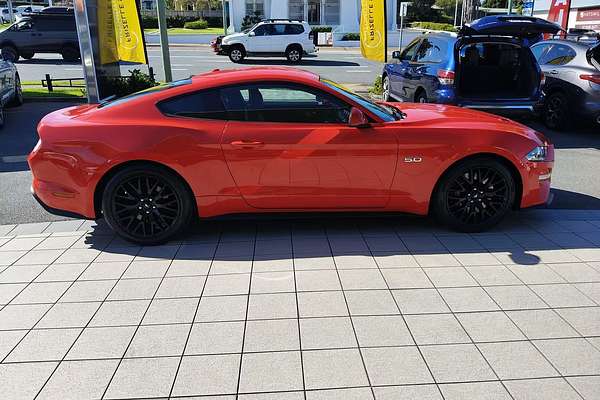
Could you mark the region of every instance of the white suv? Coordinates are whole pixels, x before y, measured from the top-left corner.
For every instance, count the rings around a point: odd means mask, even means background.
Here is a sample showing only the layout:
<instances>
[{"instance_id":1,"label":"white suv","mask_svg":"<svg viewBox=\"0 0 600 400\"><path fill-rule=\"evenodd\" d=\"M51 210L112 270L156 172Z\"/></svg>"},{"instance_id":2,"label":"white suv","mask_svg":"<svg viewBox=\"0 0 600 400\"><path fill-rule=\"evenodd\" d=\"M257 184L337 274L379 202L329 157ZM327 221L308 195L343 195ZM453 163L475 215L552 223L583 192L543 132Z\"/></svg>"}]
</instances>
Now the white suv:
<instances>
[{"instance_id":1,"label":"white suv","mask_svg":"<svg viewBox=\"0 0 600 400\"><path fill-rule=\"evenodd\" d=\"M229 35L220 40L218 53L226 55L235 63L240 63L248 56L276 56L285 55L288 61L295 63L300 62L304 54L317 53L313 40L310 26L307 22L288 20L264 20L246 31Z\"/></svg>"}]
</instances>

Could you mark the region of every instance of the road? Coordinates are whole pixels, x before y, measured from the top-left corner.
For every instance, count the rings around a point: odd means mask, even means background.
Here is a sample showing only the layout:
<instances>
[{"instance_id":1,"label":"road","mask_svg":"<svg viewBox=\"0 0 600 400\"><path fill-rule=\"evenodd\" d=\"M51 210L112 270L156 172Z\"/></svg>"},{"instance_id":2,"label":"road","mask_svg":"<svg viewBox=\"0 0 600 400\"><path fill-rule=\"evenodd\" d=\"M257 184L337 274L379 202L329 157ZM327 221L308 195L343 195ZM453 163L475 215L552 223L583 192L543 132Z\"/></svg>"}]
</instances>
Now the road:
<instances>
[{"instance_id":1,"label":"road","mask_svg":"<svg viewBox=\"0 0 600 400\"><path fill-rule=\"evenodd\" d=\"M298 67L314 72L342 83L371 85L377 75L381 73L383 64L363 59L357 49L330 48L321 50L317 56L306 56ZM223 69L240 67L240 64L233 64L228 57L215 55L209 46L174 46L170 47L172 70L174 79L181 79L217 68ZM50 73L52 78L83 78L83 72L80 64L64 62L60 56L51 54L36 55L32 60L22 60L18 62L17 67L23 81L38 81L44 78L46 73ZM155 46L149 46L147 50L150 65L154 70L158 80L164 80L160 48ZM246 60L241 66L267 65L272 66L291 65L283 58L254 58ZM145 70L145 66L122 66L122 74L126 75L128 70L135 68Z\"/></svg>"},{"instance_id":2,"label":"road","mask_svg":"<svg viewBox=\"0 0 600 400\"><path fill-rule=\"evenodd\" d=\"M33 147L37 141L36 126L38 122L46 113L68 105L59 103L26 103L23 107L6 110L6 125L0 132L0 224L50 221L64 219L48 214L34 201L29 192L31 177L26 161L26 155ZM553 178L553 190L556 196L551 208L578 209L600 209L600 181L597 177L597 171L600 164L600 135L591 128L579 129L564 133L549 131L536 122L530 122L533 127L545 133L556 144L556 163Z\"/></svg>"}]
</instances>

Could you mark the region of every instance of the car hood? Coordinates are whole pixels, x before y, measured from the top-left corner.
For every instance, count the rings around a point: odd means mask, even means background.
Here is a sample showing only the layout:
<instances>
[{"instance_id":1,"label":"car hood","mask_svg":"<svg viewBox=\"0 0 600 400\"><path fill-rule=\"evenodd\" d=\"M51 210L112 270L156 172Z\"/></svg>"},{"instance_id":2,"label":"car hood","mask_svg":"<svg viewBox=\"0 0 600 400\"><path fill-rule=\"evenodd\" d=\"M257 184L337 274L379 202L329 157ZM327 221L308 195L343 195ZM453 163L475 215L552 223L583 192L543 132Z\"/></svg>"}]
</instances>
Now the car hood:
<instances>
[{"instance_id":1,"label":"car hood","mask_svg":"<svg viewBox=\"0 0 600 400\"><path fill-rule=\"evenodd\" d=\"M456 127L457 130L463 128L467 129L473 127L479 130L483 129L493 131L504 132L508 134L516 134L535 141L541 144L548 143L548 140L540 133L529 127L511 120L507 118L484 112L470 109L453 106L436 104L404 103L384 103L402 111L407 116L400 123L415 126L420 126L420 125L432 127L438 126L443 127Z\"/></svg>"},{"instance_id":2,"label":"car hood","mask_svg":"<svg viewBox=\"0 0 600 400\"><path fill-rule=\"evenodd\" d=\"M224 41L233 39L246 36L245 34L241 33L233 33L235 34L231 34L224 37L223 40Z\"/></svg>"}]
</instances>

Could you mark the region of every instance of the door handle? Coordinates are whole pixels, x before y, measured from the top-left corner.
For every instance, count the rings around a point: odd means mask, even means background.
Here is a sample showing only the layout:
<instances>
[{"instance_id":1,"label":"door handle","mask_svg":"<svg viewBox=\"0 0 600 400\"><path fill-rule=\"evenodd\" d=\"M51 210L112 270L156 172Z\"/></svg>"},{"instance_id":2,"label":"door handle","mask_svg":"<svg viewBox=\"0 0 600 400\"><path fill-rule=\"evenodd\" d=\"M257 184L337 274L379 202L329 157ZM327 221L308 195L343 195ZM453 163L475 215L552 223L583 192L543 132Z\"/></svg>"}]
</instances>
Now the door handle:
<instances>
[{"instance_id":1,"label":"door handle","mask_svg":"<svg viewBox=\"0 0 600 400\"><path fill-rule=\"evenodd\" d=\"M232 141L230 144L237 147L248 148L259 147L264 145L264 143L260 141L254 141L248 140L250 141L242 140L238 140L236 141Z\"/></svg>"},{"instance_id":2,"label":"door handle","mask_svg":"<svg viewBox=\"0 0 600 400\"><path fill-rule=\"evenodd\" d=\"M550 72L549 70L549 74L555 75L560 73L558 72L560 71L555 70L551 70Z\"/></svg>"}]
</instances>

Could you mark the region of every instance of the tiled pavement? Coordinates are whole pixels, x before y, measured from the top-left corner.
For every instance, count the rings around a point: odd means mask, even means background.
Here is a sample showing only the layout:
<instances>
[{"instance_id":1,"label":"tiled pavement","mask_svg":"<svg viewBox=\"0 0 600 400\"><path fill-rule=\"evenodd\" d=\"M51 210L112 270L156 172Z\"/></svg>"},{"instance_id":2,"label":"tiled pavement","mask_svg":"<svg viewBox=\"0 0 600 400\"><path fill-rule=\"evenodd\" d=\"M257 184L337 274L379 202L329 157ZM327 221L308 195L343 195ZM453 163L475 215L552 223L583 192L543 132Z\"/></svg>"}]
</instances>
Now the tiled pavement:
<instances>
[{"instance_id":1,"label":"tiled pavement","mask_svg":"<svg viewBox=\"0 0 600 400\"><path fill-rule=\"evenodd\" d=\"M181 241L158 247L139 248L114 237L103 225L78 221L0 227L0 399L129 399L134 398L287 399L462 399L600 399L600 212L537 210L516 214L500 228L486 234L466 235L445 231L420 218L348 218L304 220L208 222Z\"/></svg>"}]
</instances>

